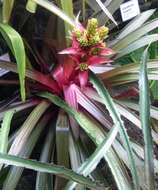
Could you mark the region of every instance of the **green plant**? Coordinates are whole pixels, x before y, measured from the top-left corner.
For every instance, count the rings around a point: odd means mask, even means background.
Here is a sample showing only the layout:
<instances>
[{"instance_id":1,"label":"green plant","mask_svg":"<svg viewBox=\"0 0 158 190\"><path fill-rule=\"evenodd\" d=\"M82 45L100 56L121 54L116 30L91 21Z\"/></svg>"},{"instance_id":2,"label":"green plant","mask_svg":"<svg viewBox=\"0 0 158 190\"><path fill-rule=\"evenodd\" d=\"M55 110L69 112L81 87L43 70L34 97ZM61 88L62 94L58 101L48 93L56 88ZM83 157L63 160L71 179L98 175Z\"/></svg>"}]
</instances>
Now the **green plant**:
<instances>
[{"instance_id":1,"label":"green plant","mask_svg":"<svg viewBox=\"0 0 158 190\"><path fill-rule=\"evenodd\" d=\"M43 37L38 41L33 40L34 32L27 35L24 31L30 21L34 16L27 12L26 17L21 19L19 25L14 26L14 14L23 15L18 2L3 0L3 24L0 24L0 29L4 42L8 45L12 61L0 61L0 68L8 70L19 75L19 80L0 79L0 84L19 85L22 100L10 98L2 100L0 110L0 118L3 120L0 133L1 138L0 155L1 168L0 175L0 182L3 190L14 190L18 184L24 168L31 169L37 171L36 189L87 189L112 189L116 188L120 190L137 189L155 190L155 175L158 171L158 163L153 154L153 144L158 144L157 125L158 108L154 104L155 99L150 97L151 86L149 82L158 80L157 73L158 66L156 57L148 57L148 49L151 53L154 46L146 48L147 45L157 41L158 33L151 33L157 27L158 17L148 20L157 10L149 10L136 17L123 29L117 31L117 35L111 31L107 34L108 27L113 21L115 27L116 22L111 14L118 8L122 1L110 1L106 8L100 0L88 0L82 2L82 15L73 16L73 8L77 7L76 2L56 0L55 4L45 0L29 0L25 6L27 10L35 14L39 11L50 12L49 19L42 19L47 23ZM144 144L136 140L135 136L127 131L132 131L142 130L140 138L144 140ZM40 153L39 161L31 160L35 145ZM89 9L93 12L97 19L89 19L85 12ZM79 22L79 18L88 21L87 27ZM98 168L99 163L107 166L107 170ZM105 23L107 27L98 27L97 21L101 24ZM115 181L115 185L111 187L111 180ZM66 39L71 30L71 38ZM40 24L34 21L35 26ZM39 10L39 6L44 7ZM36 46L40 42L40 47ZM18 121L19 117L23 121Z\"/></svg>"}]
</instances>

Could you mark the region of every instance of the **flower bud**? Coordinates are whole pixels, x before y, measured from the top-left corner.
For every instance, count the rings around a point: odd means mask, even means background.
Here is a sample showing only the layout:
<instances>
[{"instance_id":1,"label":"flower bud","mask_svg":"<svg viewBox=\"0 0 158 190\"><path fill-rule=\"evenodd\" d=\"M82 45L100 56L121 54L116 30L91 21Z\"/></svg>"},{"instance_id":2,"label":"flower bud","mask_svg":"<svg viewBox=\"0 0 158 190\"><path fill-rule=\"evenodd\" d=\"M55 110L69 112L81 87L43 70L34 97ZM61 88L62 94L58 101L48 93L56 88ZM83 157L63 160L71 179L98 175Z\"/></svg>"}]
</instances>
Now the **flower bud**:
<instances>
[{"instance_id":1,"label":"flower bud","mask_svg":"<svg viewBox=\"0 0 158 190\"><path fill-rule=\"evenodd\" d=\"M91 46L95 45L100 42L100 38L98 33L97 33L93 36L89 37L88 45L90 46L93 45Z\"/></svg>"},{"instance_id":2,"label":"flower bud","mask_svg":"<svg viewBox=\"0 0 158 190\"><path fill-rule=\"evenodd\" d=\"M87 29L87 34L90 35L94 35L96 32L97 26L98 28L98 23L97 19L93 18L88 20Z\"/></svg>"},{"instance_id":3,"label":"flower bud","mask_svg":"<svg viewBox=\"0 0 158 190\"><path fill-rule=\"evenodd\" d=\"M84 31L81 36L82 37L77 38L78 42L79 40L80 45L86 47L84 46L88 46L87 32L88 31Z\"/></svg>"},{"instance_id":4,"label":"flower bud","mask_svg":"<svg viewBox=\"0 0 158 190\"><path fill-rule=\"evenodd\" d=\"M86 63L80 63L79 67L81 72L82 71L88 70L88 64Z\"/></svg>"},{"instance_id":5,"label":"flower bud","mask_svg":"<svg viewBox=\"0 0 158 190\"><path fill-rule=\"evenodd\" d=\"M99 28L98 27L99 36L102 41L107 35L109 31L109 29L107 27L103 26Z\"/></svg>"},{"instance_id":6,"label":"flower bud","mask_svg":"<svg viewBox=\"0 0 158 190\"><path fill-rule=\"evenodd\" d=\"M82 36L82 32L79 28L75 28L74 31L74 35L75 33L76 38L80 38Z\"/></svg>"}]
</instances>

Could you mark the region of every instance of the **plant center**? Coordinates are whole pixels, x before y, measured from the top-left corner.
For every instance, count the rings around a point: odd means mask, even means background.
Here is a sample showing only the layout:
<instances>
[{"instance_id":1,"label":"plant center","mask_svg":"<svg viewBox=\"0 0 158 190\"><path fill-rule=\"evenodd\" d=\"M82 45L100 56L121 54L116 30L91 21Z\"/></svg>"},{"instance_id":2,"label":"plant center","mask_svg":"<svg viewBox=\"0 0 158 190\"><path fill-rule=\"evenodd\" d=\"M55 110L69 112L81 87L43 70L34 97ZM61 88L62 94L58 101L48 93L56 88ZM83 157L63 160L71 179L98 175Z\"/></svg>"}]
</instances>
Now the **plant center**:
<instances>
[{"instance_id":1,"label":"plant center","mask_svg":"<svg viewBox=\"0 0 158 190\"><path fill-rule=\"evenodd\" d=\"M89 70L88 69L88 64L86 63L80 63L79 67L81 71Z\"/></svg>"}]
</instances>

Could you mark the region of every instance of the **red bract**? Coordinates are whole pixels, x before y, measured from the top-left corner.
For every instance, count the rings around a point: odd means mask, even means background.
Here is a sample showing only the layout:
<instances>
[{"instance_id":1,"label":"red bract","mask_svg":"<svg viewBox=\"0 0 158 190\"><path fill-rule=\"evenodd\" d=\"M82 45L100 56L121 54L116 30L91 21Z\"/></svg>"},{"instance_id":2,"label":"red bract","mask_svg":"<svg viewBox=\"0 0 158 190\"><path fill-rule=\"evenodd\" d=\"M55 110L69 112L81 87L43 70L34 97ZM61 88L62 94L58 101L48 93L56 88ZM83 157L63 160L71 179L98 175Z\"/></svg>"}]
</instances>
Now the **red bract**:
<instances>
[{"instance_id":1,"label":"red bract","mask_svg":"<svg viewBox=\"0 0 158 190\"><path fill-rule=\"evenodd\" d=\"M70 105L77 109L76 90L76 86L77 86L81 88L81 90L88 85L88 78L90 66L94 65L98 65L108 63L113 61L108 57L114 53L112 49L106 47L106 45L103 41L107 35L109 29L103 26L98 28L98 24L96 19L90 19L88 22L87 26L85 29L83 26L79 25L72 31L71 38L72 42L72 46L63 50L63 51L59 52L59 54L67 54L67 56L60 57L63 58L62 63L60 60L60 63L55 69L52 73L53 78L54 78L58 85L65 98L65 99L69 104Z\"/></svg>"},{"instance_id":2,"label":"red bract","mask_svg":"<svg viewBox=\"0 0 158 190\"><path fill-rule=\"evenodd\" d=\"M54 78L58 85L60 89L60 94L63 94L65 99L67 103L76 109L78 108L77 106L77 102L74 87L73 89L73 84L75 84L79 86L79 81L78 77L79 75L77 70L75 70L75 65L73 61L71 59L67 58L65 62L58 65L52 73L53 78Z\"/></svg>"},{"instance_id":3,"label":"red bract","mask_svg":"<svg viewBox=\"0 0 158 190\"><path fill-rule=\"evenodd\" d=\"M74 68L75 72L77 70L79 82L81 87L83 87L87 85L88 79L88 69L89 71L91 65L97 65L111 62L113 61L107 57L111 55L114 53L112 49L106 47L105 43L103 41L107 34L107 30L109 30L105 27L100 27L98 28L97 20L95 19L90 19L87 26L87 29L80 27L75 28L73 32L71 37L72 41L72 46L63 50L63 51L59 52L59 54L65 54L69 55L74 62Z\"/></svg>"}]
</instances>

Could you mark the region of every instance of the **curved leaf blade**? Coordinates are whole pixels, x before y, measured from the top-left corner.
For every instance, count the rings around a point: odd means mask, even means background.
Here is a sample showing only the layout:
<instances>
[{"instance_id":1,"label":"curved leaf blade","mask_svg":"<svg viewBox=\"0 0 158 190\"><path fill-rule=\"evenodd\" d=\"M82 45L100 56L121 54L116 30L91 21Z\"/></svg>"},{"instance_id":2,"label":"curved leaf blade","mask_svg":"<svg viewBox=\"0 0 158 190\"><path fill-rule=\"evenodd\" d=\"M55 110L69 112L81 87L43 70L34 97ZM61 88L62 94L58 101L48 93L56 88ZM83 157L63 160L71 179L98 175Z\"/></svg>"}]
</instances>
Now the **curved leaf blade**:
<instances>
[{"instance_id":1,"label":"curved leaf blade","mask_svg":"<svg viewBox=\"0 0 158 190\"><path fill-rule=\"evenodd\" d=\"M28 0L26 6L26 10L32 13L35 13L37 8L37 4L32 0Z\"/></svg>"},{"instance_id":2,"label":"curved leaf blade","mask_svg":"<svg viewBox=\"0 0 158 190\"><path fill-rule=\"evenodd\" d=\"M101 81L91 72L90 79L91 82L96 89L98 93L101 97L113 120L115 125L119 124L118 125L120 134L125 147L128 154L128 156L131 166L131 171L134 183L134 188L137 190L139 189L139 184L137 172L135 163L132 149L130 145L130 143L129 138L123 123L121 119L120 115L117 111L115 107L114 103L107 90Z\"/></svg>"},{"instance_id":3,"label":"curved leaf blade","mask_svg":"<svg viewBox=\"0 0 158 190\"><path fill-rule=\"evenodd\" d=\"M54 136L55 132L53 127L51 126L53 125L50 125L48 133L46 137L42 151L40 157L40 161L43 162L50 162L52 148L54 143L53 140L54 142ZM47 175L48 174L39 172L37 173L36 182L36 190L41 190L45 189L45 188L47 184Z\"/></svg>"},{"instance_id":4,"label":"curved leaf blade","mask_svg":"<svg viewBox=\"0 0 158 190\"><path fill-rule=\"evenodd\" d=\"M152 43L156 41L158 41L158 34L154 34L150 35L147 35L135 41L129 45L124 49L122 49L116 57L116 59L126 55L140 48Z\"/></svg>"},{"instance_id":5,"label":"curved leaf blade","mask_svg":"<svg viewBox=\"0 0 158 190\"><path fill-rule=\"evenodd\" d=\"M64 101L60 98L59 97L47 92L37 94L40 96L48 99L56 105L60 107L66 111L69 114L75 118L78 123L92 140L98 147L103 141L106 136L105 135L103 131L97 125L94 120L89 119L86 115L76 111L71 107ZM126 190L130 190L132 189L125 172L124 171L120 162L120 160L115 153L111 147L104 156L104 158L107 162L111 170L117 184L118 189L121 190L124 188L128 189Z\"/></svg>"},{"instance_id":6,"label":"curved leaf blade","mask_svg":"<svg viewBox=\"0 0 158 190\"><path fill-rule=\"evenodd\" d=\"M144 154L145 160L145 175L146 179L147 189L153 190L155 189L155 185L154 166L154 161L153 146L151 130L150 121L150 103L149 88L147 72L147 68L148 52L148 48L146 48L142 56L142 58L140 68L139 84L140 94L140 114L142 126L143 133L144 137L145 147L145 156Z\"/></svg>"},{"instance_id":7,"label":"curved leaf blade","mask_svg":"<svg viewBox=\"0 0 158 190\"><path fill-rule=\"evenodd\" d=\"M50 173L63 177L70 180L73 180L84 185L85 185L90 188L94 188L100 190L98 189L102 189L102 185L98 184L98 183L91 180L90 179L76 173L71 170L65 168L61 166L56 166L58 165L52 164L44 163L33 160L26 159L15 156L0 153L0 162L4 164L17 166L18 167L24 167L28 169L32 169L32 170L41 172Z\"/></svg>"},{"instance_id":8,"label":"curved leaf blade","mask_svg":"<svg viewBox=\"0 0 158 190\"><path fill-rule=\"evenodd\" d=\"M50 115L44 115L42 119L39 122L36 127L31 134L27 142L24 147L20 152L18 155L18 156L26 158L29 158L42 132L47 125L50 119ZM20 167L12 166L9 171L7 176L3 184L3 186L2 190L15 190L23 172L24 168Z\"/></svg>"},{"instance_id":9,"label":"curved leaf blade","mask_svg":"<svg viewBox=\"0 0 158 190\"><path fill-rule=\"evenodd\" d=\"M9 111L5 113L4 117L0 131L0 152L3 153L7 153L8 143L8 137L10 129L11 121L12 118L14 113L14 110L10 111Z\"/></svg>"},{"instance_id":10,"label":"curved leaf blade","mask_svg":"<svg viewBox=\"0 0 158 190\"><path fill-rule=\"evenodd\" d=\"M20 83L20 89L21 97L24 102L25 98L25 73L26 65L25 54L25 50L23 42L21 36L10 26L6 24L0 24L0 32L6 41L6 42L11 50L16 60L18 67L18 71Z\"/></svg>"},{"instance_id":11,"label":"curved leaf blade","mask_svg":"<svg viewBox=\"0 0 158 190\"><path fill-rule=\"evenodd\" d=\"M3 6L2 11L3 23L8 23L9 22L13 7L14 3L14 0L3 0Z\"/></svg>"},{"instance_id":12,"label":"curved leaf blade","mask_svg":"<svg viewBox=\"0 0 158 190\"><path fill-rule=\"evenodd\" d=\"M37 105L29 115L21 127L19 132L15 138L10 148L9 153L10 154L14 155L18 155L25 146L25 145L29 138L31 133L35 127L41 117L48 108L50 105L51 104L45 101L43 101L38 105Z\"/></svg>"},{"instance_id":13,"label":"curved leaf blade","mask_svg":"<svg viewBox=\"0 0 158 190\"><path fill-rule=\"evenodd\" d=\"M112 47L113 46L119 41L125 37L129 34L133 34L131 33L133 32L139 28L140 28L143 23L150 18L152 14L156 11L155 9L151 9L151 10L146 11L137 16L130 22L125 27L117 37L112 41L108 43L108 47Z\"/></svg>"},{"instance_id":14,"label":"curved leaf blade","mask_svg":"<svg viewBox=\"0 0 158 190\"><path fill-rule=\"evenodd\" d=\"M118 132L118 126L116 126L112 128L107 137L101 144L102 145L99 145L93 154L78 168L77 173L83 174L85 176L89 175L96 167L100 161L104 156L108 150L110 148L116 137ZM73 190L75 188L76 184L75 182L70 181L66 186L64 189L67 190Z\"/></svg>"},{"instance_id":15,"label":"curved leaf blade","mask_svg":"<svg viewBox=\"0 0 158 190\"><path fill-rule=\"evenodd\" d=\"M154 19L147 23L141 26L141 27L134 31L130 33L126 36L120 40L114 45L111 47L115 50L118 51L125 48L130 44L138 39L148 33L156 28L157 28L158 23L158 19L156 19L158 18Z\"/></svg>"},{"instance_id":16,"label":"curved leaf blade","mask_svg":"<svg viewBox=\"0 0 158 190\"><path fill-rule=\"evenodd\" d=\"M103 11L113 23L117 26L117 23L114 18L108 10L101 1L102 0L96 0L96 1Z\"/></svg>"},{"instance_id":17,"label":"curved leaf blade","mask_svg":"<svg viewBox=\"0 0 158 190\"><path fill-rule=\"evenodd\" d=\"M70 25L74 27L75 27L76 24L75 21L66 14L54 4L53 3L48 1L49 0L32 0L32 1L45 8L51 12L58 16Z\"/></svg>"}]
</instances>

